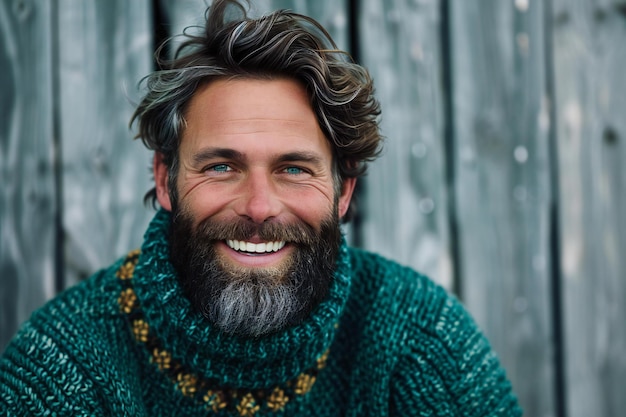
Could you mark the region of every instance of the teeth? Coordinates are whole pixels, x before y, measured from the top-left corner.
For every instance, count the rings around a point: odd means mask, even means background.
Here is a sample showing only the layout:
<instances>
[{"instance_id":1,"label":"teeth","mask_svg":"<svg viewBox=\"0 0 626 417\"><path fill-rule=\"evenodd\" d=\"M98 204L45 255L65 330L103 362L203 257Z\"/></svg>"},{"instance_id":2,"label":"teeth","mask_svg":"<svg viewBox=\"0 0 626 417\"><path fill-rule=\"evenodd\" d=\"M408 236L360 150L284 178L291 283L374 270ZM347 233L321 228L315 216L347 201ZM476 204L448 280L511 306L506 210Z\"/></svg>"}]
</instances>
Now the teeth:
<instances>
[{"instance_id":1,"label":"teeth","mask_svg":"<svg viewBox=\"0 0 626 417\"><path fill-rule=\"evenodd\" d=\"M229 247L235 250L244 252L253 253L266 253L275 252L281 249L285 246L286 242L282 241L268 242L255 244L255 243L248 242L235 240L227 240L226 242Z\"/></svg>"}]
</instances>

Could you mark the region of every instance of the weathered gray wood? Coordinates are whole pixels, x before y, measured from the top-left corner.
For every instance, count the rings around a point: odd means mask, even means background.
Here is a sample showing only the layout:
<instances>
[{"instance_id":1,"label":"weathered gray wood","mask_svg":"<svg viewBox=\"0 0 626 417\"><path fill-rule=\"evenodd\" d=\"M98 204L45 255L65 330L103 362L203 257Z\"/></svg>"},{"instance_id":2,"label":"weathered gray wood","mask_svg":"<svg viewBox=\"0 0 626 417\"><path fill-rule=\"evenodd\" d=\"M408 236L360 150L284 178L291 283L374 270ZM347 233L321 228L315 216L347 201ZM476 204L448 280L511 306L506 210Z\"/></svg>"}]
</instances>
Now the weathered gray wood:
<instances>
[{"instance_id":1,"label":"weathered gray wood","mask_svg":"<svg viewBox=\"0 0 626 417\"><path fill-rule=\"evenodd\" d=\"M54 269L56 197L55 190L55 154L53 132L52 104L53 78L51 70L52 52L52 2L6 2L0 2L0 65L2 72L0 79L0 325L0 353L19 326L33 310L54 294Z\"/></svg>"},{"instance_id":2,"label":"weathered gray wood","mask_svg":"<svg viewBox=\"0 0 626 417\"><path fill-rule=\"evenodd\" d=\"M311 17L315 19L329 32L340 49L348 51L349 47L348 18L348 9L347 0L258 0L258 8L262 11L266 11L282 9L288 9Z\"/></svg>"},{"instance_id":3,"label":"weathered gray wood","mask_svg":"<svg viewBox=\"0 0 626 417\"><path fill-rule=\"evenodd\" d=\"M109 0L105 1L59 0L59 58L62 147L63 157L63 220L65 231L66 284L70 285L108 264L134 247L138 247L153 210L143 205L143 195L152 185L149 169L151 165L150 155L139 141L132 141L133 133L127 127L138 96L137 82L152 70L152 43L151 2L147 0Z\"/></svg>"},{"instance_id":4,"label":"weathered gray wood","mask_svg":"<svg viewBox=\"0 0 626 417\"><path fill-rule=\"evenodd\" d=\"M360 3L359 34L361 61L370 71L374 79L382 109L382 132L386 138L384 155L371 166L365 181L365 194L361 204L365 214L362 233L365 247L406 264L428 275L448 288L452 286L452 262L449 241L448 212L445 179L444 126L440 31L441 27L440 5L438 0L397 0L382 2L378 0L367 0Z\"/></svg>"},{"instance_id":5,"label":"weathered gray wood","mask_svg":"<svg viewBox=\"0 0 626 417\"><path fill-rule=\"evenodd\" d=\"M313 1L293 0L256 0L251 3L251 16L256 16L280 9L288 9L312 17L320 22L329 32L340 48L348 49L348 33L347 0L317 0ZM160 4L170 27L170 36L176 36L188 27L192 33L204 24L206 7L211 4L211 1L199 0L160 0ZM178 44L174 38L173 45Z\"/></svg>"},{"instance_id":6,"label":"weathered gray wood","mask_svg":"<svg viewBox=\"0 0 626 417\"><path fill-rule=\"evenodd\" d=\"M455 118L452 122L455 144L455 186L459 229L461 290L464 301L492 343L509 375L527 416L554 416L556 407L554 393L555 371L553 360L553 334L550 308L550 203L553 198L550 179L548 94L544 44L549 41L544 29L545 3L537 1L475 1L455 0L451 2L451 21L453 105Z\"/></svg>"},{"instance_id":7,"label":"weathered gray wood","mask_svg":"<svg viewBox=\"0 0 626 417\"><path fill-rule=\"evenodd\" d=\"M554 0L554 64L559 161L563 288L566 353L566 393L568 417L592 416L613 417L622 416L626 407L624 384L626 380L626 259L626 167L626 46L626 3L621 1Z\"/></svg>"}]
</instances>

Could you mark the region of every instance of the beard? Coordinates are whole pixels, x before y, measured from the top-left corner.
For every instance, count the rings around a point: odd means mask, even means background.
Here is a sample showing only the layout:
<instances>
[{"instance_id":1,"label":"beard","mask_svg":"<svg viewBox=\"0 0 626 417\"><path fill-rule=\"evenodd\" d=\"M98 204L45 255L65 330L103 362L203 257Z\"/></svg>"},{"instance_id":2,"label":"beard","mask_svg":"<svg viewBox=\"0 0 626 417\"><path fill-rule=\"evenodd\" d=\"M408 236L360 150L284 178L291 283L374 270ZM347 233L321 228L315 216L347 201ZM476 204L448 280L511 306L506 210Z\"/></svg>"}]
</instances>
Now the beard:
<instances>
[{"instance_id":1,"label":"beard","mask_svg":"<svg viewBox=\"0 0 626 417\"><path fill-rule=\"evenodd\" d=\"M301 322L328 295L341 242L341 234L336 204L333 211L321 224L319 232L302 221L286 224L271 222L259 224L243 219L236 219L229 222L206 219L194 228L192 216L181 209L175 211L170 232L171 261L178 273L181 285L192 306L206 317L217 327L226 333L256 337L272 333ZM294 248L288 259L275 266L266 268L237 266L216 250L217 243L230 239L244 241L250 240L254 235L265 241L285 241Z\"/></svg>"}]
</instances>

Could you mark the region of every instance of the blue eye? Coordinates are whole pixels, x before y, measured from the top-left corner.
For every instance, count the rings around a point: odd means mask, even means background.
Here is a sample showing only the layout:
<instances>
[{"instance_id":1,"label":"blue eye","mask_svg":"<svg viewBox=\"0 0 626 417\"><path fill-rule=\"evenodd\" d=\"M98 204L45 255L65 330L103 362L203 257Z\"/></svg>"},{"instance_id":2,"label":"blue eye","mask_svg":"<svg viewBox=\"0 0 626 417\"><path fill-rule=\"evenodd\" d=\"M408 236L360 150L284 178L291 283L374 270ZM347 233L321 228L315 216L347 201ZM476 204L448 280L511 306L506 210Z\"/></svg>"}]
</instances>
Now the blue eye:
<instances>
[{"instance_id":1,"label":"blue eye","mask_svg":"<svg viewBox=\"0 0 626 417\"><path fill-rule=\"evenodd\" d=\"M226 172L231 170L231 169L228 165L224 164L219 164L211 167L208 169L217 172Z\"/></svg>"},{"instance_id":2,"label":"blue eye","mask_svg":"<svg viewBox=\"0 0 626 417\"><path fill-rule=\"evenodd\" d=\"M304 172L304 170L298 167L288 167L284 170L287 174L296 175L300 174Z\"/></svg>"}]
</instances>

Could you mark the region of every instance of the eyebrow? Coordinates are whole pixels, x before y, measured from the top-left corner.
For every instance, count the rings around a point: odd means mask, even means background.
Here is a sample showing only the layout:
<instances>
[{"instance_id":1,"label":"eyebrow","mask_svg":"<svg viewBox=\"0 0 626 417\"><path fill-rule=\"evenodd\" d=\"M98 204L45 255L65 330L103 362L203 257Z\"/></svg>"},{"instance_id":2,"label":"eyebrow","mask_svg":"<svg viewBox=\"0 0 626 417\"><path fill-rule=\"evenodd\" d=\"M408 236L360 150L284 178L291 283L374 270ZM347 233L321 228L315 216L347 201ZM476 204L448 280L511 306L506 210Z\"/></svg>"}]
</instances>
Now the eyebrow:
<instances>
[{"instance_id":1,"label":"eyebrow","mask_svg":"<svg viewBox=\"0 0 626 417\"><path fill-rule=\"evenodd\" d=\"M196 153L193 157L194 164L201 164L212 159L226 159L238 161L245 161L246 157L244 153L230 148L205 148ZM298 151L294 152L290 152L285 154L281 154L275 158L275 163L294 162L303 162L310 163L316 166L323 166L323 158L316 153L303 151Z\"/></svg>"},{"instance_id":2,"label":"eyebrow","mask_svg":"<svg viewBox=\"0 0 626 417\"><path fill-rule=\"evenodd\" d=\"M194 154L193 159L194 164L201 164L208 160L219 158L241 161L245 159L245 155L242 153L233 149L227 148L205 148Z\"/></svg>"},{"instance_id":3,"label":"eyebrow","mask_svg":"<svg viewBox=\"0 0 626 417\"><path fill-rule=\"evenodd\" d=\"M290 152L279 156L276 161L277 163L286 162L305 162L313 164L317 166L323 166L323 160L318 154L310 152Z\"/></svg>"}]
</instances>

